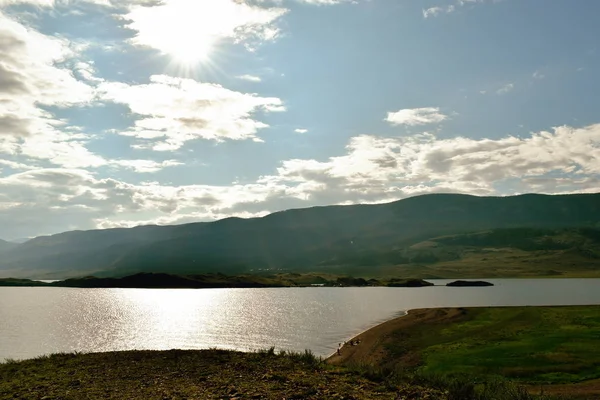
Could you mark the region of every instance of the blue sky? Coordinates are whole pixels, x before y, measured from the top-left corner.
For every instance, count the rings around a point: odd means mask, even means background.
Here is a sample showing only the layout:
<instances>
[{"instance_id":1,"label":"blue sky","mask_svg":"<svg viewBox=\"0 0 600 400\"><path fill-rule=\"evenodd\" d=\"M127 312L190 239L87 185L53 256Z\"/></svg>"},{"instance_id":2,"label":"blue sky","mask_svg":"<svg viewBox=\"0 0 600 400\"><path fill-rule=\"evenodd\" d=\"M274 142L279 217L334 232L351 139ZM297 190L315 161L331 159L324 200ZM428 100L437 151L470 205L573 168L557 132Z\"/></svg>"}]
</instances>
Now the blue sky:
<instances>
[{"instance_id":1,"label":"blue sky","mask_svg":"<svg viewBox=\"0 0 600 400\"><path fill-rule=\"evenodd\" d=\"M480 195L509 195L529 192L550 193L597 192L600 187L600 51L598 47L600 4L594 0L354 0L124 0L0 0L0 238L15 239L72 230L207 221L230 216L253 217L284 209L318 205L386 202L425 193L452 192Z\"/></svg>"}]
</instances>

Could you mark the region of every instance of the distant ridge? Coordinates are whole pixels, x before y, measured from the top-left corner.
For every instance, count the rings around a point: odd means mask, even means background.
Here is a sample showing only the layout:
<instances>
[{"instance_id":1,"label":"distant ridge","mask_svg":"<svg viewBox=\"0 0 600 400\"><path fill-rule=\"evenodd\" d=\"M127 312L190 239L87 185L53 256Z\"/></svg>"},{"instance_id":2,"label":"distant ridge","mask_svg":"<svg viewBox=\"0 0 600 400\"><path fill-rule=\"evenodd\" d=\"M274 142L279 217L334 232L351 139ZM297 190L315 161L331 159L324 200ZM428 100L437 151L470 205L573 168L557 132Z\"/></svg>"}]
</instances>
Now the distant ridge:
<instances>
[{"instance_id":1,"label":"distant ridge","mask_svg":"<svg viewBox=\"0 0 600 400\"><path fill-rule=\"evenodd\" d=\"M373 266L436 262L441 258L430 251L415 250L414 246L421 242L443 236L458 235L496 229L528 228L545 229L583 228L600 229L600 194L586 194L553 196L532 194L508 197L481 197L453 194L434 194L409 198L386 204L315 207L277 212L261 218L245 219L231 218L209 223L196 223L174 226L142 226L134 228L67 232L33 239L16 247L3 250L0 259L0 276L8 274L13 277L68 277L99 273L103 276L119 276L139 272L194 273L219 272L230 274L261 270L313 271L334 268L343 271L345 266ZM435 242L437 247L457 245Z\"/></svg>"}]
</instances>

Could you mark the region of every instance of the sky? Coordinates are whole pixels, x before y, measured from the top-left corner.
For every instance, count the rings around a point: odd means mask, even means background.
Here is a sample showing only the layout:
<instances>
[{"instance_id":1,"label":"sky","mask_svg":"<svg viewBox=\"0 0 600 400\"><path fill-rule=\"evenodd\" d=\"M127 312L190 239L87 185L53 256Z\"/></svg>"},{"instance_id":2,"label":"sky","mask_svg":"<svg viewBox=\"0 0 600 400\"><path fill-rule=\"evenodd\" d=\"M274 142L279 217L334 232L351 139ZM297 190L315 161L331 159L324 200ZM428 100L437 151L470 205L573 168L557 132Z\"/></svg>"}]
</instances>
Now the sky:
<instances>
[{"instance_id":1,"label":"sky","mask_svg":"<svg viewBox=\"0 0 600 400\"><path fill-rule=\"evenodd\" d=\"M600 192L600 24L600 3L596 0L205 0L0 0L0 239L11 240L74 230L209 221L229 217L257 217L281 210L333 204L380 203L428 193L461 193L484 196L500 196L530 193Z\"/></svg>"}]
</instances>

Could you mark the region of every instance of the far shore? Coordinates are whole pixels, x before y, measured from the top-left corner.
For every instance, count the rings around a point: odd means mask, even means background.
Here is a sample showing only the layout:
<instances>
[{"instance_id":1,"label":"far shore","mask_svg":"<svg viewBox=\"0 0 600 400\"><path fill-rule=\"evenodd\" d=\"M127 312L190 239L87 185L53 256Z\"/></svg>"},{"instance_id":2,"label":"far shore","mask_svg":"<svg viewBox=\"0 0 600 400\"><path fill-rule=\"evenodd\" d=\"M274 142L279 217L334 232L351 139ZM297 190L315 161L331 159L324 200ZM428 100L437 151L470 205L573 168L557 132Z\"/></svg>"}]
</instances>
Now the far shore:
<instances>
[{"instance_id":1,"label":"far shore","mask_svg":"<svg viewBox=\"0 0 600 400\"><path fill-rule=\"evenodd\" d=\"M181 275L162 273L138 273L116 278L100 278L92 276L48 282L36 281L28 279L0 278L0 287L61 287L84 288L129 288L152 289L199 289L222 288L252 288L285 287L401 287L414 288L436 286L431 282L421 279L407 278L367 279L348 276L323 276L315 274L296 274L254 275L250 274L236 275L226 275L219 273L187 275ZM494 286L488 282L465 281L456 281L457 286Z\"/></svg>"}]
</instances>

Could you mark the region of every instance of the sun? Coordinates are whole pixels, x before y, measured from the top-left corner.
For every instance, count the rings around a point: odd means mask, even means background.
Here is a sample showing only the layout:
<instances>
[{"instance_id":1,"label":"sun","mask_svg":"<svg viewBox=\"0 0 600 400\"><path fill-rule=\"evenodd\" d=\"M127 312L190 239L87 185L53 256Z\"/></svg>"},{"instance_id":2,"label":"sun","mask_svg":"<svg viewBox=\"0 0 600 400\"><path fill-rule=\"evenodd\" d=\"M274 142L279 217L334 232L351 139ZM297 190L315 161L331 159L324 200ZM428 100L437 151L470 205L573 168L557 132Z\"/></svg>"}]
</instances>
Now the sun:
<instances>
[{"instance_id":1,"label":"sun","mask_svg":"<svg viewBox=\"0 0 600 400\"><path fill-rule=\"evenodd\" d=\"M217 46L220 39L230 37L235 27L235 21L231 21L237 15L227 8L232 6L226 0L169 0L160 5L152 7L136 7L127 17L133 21L128 27L139 32L132 40L134 44L142 45L159 50L163 54L172 58L173 63L190 68L196 64L209 62L212 54Z\"/></svg>"},{"instance_id":2,"label":"sun","mask_svg":"<svg viewBox=\"0 0 600 400\"><path fill-rule=\"evenodd\" d=\"M206 62L210 60L210 56L214 47L215 41L207 37L201 38L190 36L171 41L167 47L163 51L173 58L173 61L179 64L188 66Z\"/></svg>"}]
</instances>

